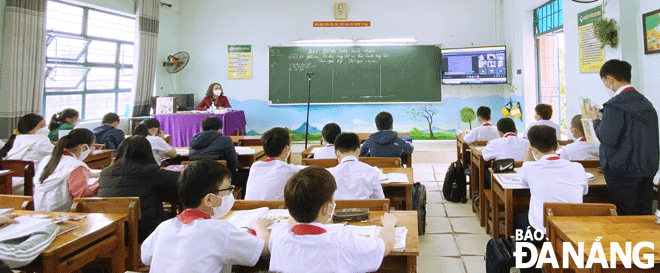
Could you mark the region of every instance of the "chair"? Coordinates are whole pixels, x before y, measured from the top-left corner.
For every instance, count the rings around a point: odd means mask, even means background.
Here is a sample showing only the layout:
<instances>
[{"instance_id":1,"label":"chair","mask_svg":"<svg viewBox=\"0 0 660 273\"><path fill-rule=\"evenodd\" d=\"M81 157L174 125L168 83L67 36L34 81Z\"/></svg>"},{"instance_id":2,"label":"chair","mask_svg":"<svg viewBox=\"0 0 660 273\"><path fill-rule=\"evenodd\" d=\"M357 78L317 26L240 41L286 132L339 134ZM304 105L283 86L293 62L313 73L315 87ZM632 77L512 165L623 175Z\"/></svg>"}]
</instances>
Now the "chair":
<instances>
[{"instance_id":1,"label":"chair","mask_svg":"<svg viewBox=\"0 0 660 273\"><path fill-rule=\"evenodd\" d=\"M33 196L33 180L35 175L35 171L34 162L30 161L12 160L0 160L0 168L4 170L10 170L13 172L12 177L24 177L24 196Z\"/></svg>"},{"instance_id":2,"label":"chair","mask_svg":"<svg viewBox=\"0 0 660 273\"><path fill-rule=\"evenodd\" d=\"M369 208L370 211L389 211L390 203L390 199L367 199L363 200L335 200L336 204L336 209L353 208ZM285 209L286 206L283 200L236 200L233 205L232 210L247 210L254 209L262 207L267 207L270 209Z\"/></svg>"},{"instance_id":3,"label":"chair","mask_svg":"<svg viewBox=\"0 0 660 273\"><path fill-rule=\"evenodd\" d=\"M495 233L492 221L494 219L491 217L499 217L499 215L490 215L493 211L492 202L493 198L493 194L492 189L485 189L484 184L485 178L480 180L479 187L479 191L485 194L479 196L480 200L479 205L484 207L485 212L483 217L485 218L486 230L487 234L491 234L494 236L498 236L498 234L493 234ZM514 168L522 167L523 161L515 161L514 164ZM499 211L504 211L504 204L498 202ZM493 177L491 177L491 188L495 182ZM490 168L491 176L495 173ZM472 191L472 189L469 190Z\"/></svg>"},{"instance_id":4,"label":"chair","mask_svg":"<svg viewBox=\"0 0 660 273\"><path fill-rule=\"evenodd\" d=\"M307 159L303 158L302 161L302 165L311 166L318 166L324 168L329 168L334 167L338 165L338 160L336 159Z\"/></svg>"},{"instance_id":5,"label":"chair","mask_svg":"<svg viewBox=\"0 0 660 273\"><path fill-rule=\"evenodd\" d=\"M360 156L359 161L366 163L366 164L380 168L391 167L401 167L401 158L397 158L377 157L361 157Z\"/></svg>"},{"instance_id":6,"label":"chair","mask_svg":"<svg viewBox=\"0 0 660 273\"><path fill-rule=\"evenodd\" d=\"M140 259L138 237L138 222L141 218L140 201L139 197L119 197L101 198L95 197L93 198L77 198L73 200L73 204L71 208L71 212L84 213L110 213L127 214L126 227L126 247L127 251L126 264L127 269L132 270L137 270L140 266Z\"/></svg>"},{"instance_id":7,"label":"chair","mask_svg":"<svg viewBox=\"0 0 660 273\"><path fill-rule=\"evenodd\" d=\"M34 204L32 196L9 195L0 195L0 208L9 208L19 210L34 210Z\"/></svg>"},{"instance_id":8,"label":"chair","mask_svg":"<svg viewBox=\"0 0 660 273\"><path fill-rule=\"evenodd\" d=\"M543 223L546 228L548 224L547 219L548 216L617 216L616 207L614 204L597 203L544 203L543 208Z\"/></svg>"},{"instance_id":9,"label":"chair","mask_svg":"<svg viewBox=\"0 0 660 273\"><path fill-rule=\"evenodd\" d=\"M183 161L179 164L182 165L189 165L193 163L195 161ZM222 165L227 166L226 160L218 160L216 161L222 164Z\"/></svg>"},{"instance_id":10,"label":"chair","mask_svg":"<svg viewBox=\"0 0 660 273\"><path fill-rule=\"evenodd\" d=\"M239 139L238 141L238 145L236 146L262 146L261 141L260 139Z\"/></svg>"},{"instance_id":11,"label":"chair","mask_svg":"<svg viewBox=\"0 0 660 273\"><path fill-rule=\"evenodd\" d=\"M584 161L573 161L571 162L576 162L582 164L584 168L599 168L600 166L600 161L598 160L588 160Z\"/></svg>"}]
</instances>

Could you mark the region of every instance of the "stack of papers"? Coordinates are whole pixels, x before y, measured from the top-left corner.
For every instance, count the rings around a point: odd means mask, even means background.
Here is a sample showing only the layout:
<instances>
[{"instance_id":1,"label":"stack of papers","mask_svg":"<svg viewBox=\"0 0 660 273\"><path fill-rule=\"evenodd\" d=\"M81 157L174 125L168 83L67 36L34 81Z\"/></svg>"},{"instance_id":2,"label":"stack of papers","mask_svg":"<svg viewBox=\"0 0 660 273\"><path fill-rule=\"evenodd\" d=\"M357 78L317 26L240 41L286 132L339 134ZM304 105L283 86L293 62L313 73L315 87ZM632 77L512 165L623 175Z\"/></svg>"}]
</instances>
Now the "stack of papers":
<instances>
[{"instance_id":1,"label":"stack of papers","mask_svg":"<svg viewBox=\"0 0 660 273\"><path fill-rule=\"evenodd\" d=\"M0 242L2 242L14 239L25 237L39 231L43 230L47 226L51 224L51 219L39 219L27 216L20 216L14 219L19 222L16 224L12 224L1 229L0 230Z\"/></svg>"},{"instance_id":2,"label":"stack of papers","mask_svg":"<svg viewBox=\"0 0 660 273\"><path fill-rule=\"evenodd\" d=\"M511 189L512 188L526 188L522 183L517 173L502 173L500 174L494 174L494 175L498 181L499 181L503 188Z\"/></svg>"},{"instance_id":3,"label":"stack of papers","mask_svg":"<svg viewBox=\"0 0 660 273\"><path fill-rule=\"evenodd\" d=\"M7 208L3 208L1 209L0 210L0 215L2 215L13 211L15 209Z\"/></svg>"},{"instance_id":4,"label":"stack of papers","mask_svg":"<svg viewBox=\"0 0 660 273\"><path fill-rule=\"evenodd\" d=\"M384 174L380 176L381 183L408 183L410 182L407 175L402 173L387 173L389 174Z\"/></svg>"},{"instance_id":5,"label":"stack of papers","mask_svg":"<svg viewBox=\"0 0 660 273\"><path fill-rule=\"evenodd\" d=\"M242 231L248 231L256 220L260 218L264 218L271 219L275 221L274 223L286 222L290 217L288 210L284 209L270 209L265 207L255 209L239 211L234 211L226 220L236 227L238 229Z\"/></svg>"},{"instance_id":6,"label":"stack of papers","mask_svg":"<svg viewBox=\"0 0 660 273\"><path fill-rule=\"evenodd\" d=\"M177 155L185 156L189 155L189 149L187 148L176 148Z\"/></svg>"},{"instance_id":7,"label":"stack of papers","mask_svg":"<svg viewBox=\"0 0 660 273\"><path fill-rule=\"evenodd\" d=\"M11 170L0 170L0 175L4 174L10 171Z\"/></svg>"},{"instance_id":8,"label":"stack of papers","mask_svg":"<svg viewBox=\"0 0 660 273\"><path fill-rule=\"evenodd\" d=\"M247 147L235 147L236 153L240 155L244 155L255 154L256 152L257 151L253 148Z\"/></svg>"},{"instance_id":9,"label":"stack of papers","mask_svg":"<svg viewBox=\"0 0 660 273\"><path fill-rule=\"evenodd\" d=\"M312 154L316 154L317 152L323 148L324 147L319 147L312 149L310 153Z\"/></svg>"},{"instance_id":10,"label":"stack of papers","mask_svg":"<svg viewBox=\"0 0 660 273\"><path fill-rule=\"evenodd\" d=\"M338 224L330 224L324 225L324 227L328 233L334 233L344 231L350 231L357 236L361 236L371 238L375 238L379 235L383 228L380 226L370 225L372 226L365 226L345 225L340 223ZM406 239L407 233L408 231L406 227L395 227L395 245L393 251L401 252L405 251Z\"/></svg>"}]
</instances>

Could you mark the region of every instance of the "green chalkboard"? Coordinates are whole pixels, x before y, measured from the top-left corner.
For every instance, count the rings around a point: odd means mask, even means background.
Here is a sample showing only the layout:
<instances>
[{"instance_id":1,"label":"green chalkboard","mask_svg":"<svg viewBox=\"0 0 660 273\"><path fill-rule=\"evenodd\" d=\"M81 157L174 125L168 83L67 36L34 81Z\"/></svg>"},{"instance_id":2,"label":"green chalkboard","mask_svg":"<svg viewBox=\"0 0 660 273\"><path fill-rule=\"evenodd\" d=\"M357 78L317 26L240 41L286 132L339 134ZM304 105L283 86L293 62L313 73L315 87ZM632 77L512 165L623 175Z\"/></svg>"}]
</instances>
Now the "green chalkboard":
<instances>
[{"instance_id":1,"label":"green chalkboard","mask_svg":"<svg viewBox=\"0 0 660 273\"><path fill-rule=\"evenodd\" d=\"M323 47L310 46L292 47L269 47L269 101L271 105L307 103L308 85L307 72L313 72L311 87L311 102L332 104L353 103L390 103L441 102L441 47L433 45L409 45L405 46L345 46Z\"/></svg>"}]
</instances>

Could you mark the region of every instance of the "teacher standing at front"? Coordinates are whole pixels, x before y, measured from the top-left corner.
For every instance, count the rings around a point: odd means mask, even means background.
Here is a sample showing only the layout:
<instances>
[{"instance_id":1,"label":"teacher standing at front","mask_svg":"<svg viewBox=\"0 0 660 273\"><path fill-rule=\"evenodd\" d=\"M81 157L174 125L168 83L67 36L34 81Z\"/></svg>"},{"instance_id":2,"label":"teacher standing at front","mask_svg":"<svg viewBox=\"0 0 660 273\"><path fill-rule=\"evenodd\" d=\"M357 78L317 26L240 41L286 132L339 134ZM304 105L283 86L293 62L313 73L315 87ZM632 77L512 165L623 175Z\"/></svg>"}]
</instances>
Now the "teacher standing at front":
<instances>
[{"instance_id":1,"label":"teacher standing at front","mask_svg":"<svg viewBox=\"0 0 660 273\"><path fill-rule=\"evenodd\" d=\"M225 108L231 108L228 99L224 94L222 87L219 83L212 83L207 90L206 95L202 101L196 106L195 110L204 111L208 110L213 104L217 109L218 107Z\"/></svg>"},{"instance_id":2,"label":"teacher standing at front","mask_svg":"<svg viewBox=\"0 0 660 273\"><path fill-rule=\"evenodd\" d=\"M641 94L630 84L631 76L631 65L624 61L614 59L606 62L600 70L600 76L609 94L612 98L603 105L603 110L599 112L592 106L589 110L590 115L597 118L594 122L594 128L597 136L600 141L600 163L608 188L610 202L616 205L618 215L652 215L653 191L653 179L658 170L659 160L659 137L657 113L650 101Z\"/></svg>"}]
</instances>

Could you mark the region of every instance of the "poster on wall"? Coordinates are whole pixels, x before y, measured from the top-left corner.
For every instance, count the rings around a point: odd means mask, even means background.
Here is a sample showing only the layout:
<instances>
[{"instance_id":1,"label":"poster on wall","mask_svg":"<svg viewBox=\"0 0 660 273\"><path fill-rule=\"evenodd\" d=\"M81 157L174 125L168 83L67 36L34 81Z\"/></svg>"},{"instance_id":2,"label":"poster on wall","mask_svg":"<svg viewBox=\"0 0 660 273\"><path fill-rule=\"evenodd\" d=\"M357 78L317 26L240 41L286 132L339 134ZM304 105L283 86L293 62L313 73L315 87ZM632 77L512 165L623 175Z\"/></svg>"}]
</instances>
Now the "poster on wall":
<instances>
[{"instance_id":1,"label":"poster on wall","mask_svg":"<svg viewBox=\"0 0 660 273\"><path fill-rule=\"evenodd\" d=\"M584 73L589 72L599 72L599 71L605 60L605 52L597 38L594 31L594 22L601 18L602 14L602 7L600 5L596 7L578 14L579 53L580 72Z\"/></svg>"},{"instance_id":2,"label":"poster on wall","mask_svg":"<svg viewBox=\"0 0 660 273\"><path fill-rule=\"evenodd\" d=\"M252 78L252 58L251 45L228 45L228 79L247 79Z\"/></svg>"},{"instance_id":3,"label":"poster on wall","mask_svg":"<svg viewBox=\"0 0 660 273\"><path fill-rule=\"evenodd\" d=\"M643 19L645 44L644 51L645 49L645 54L651 54L660 53L660 9L653 11L642 15Z\"/></svg>"}]
</instances>

